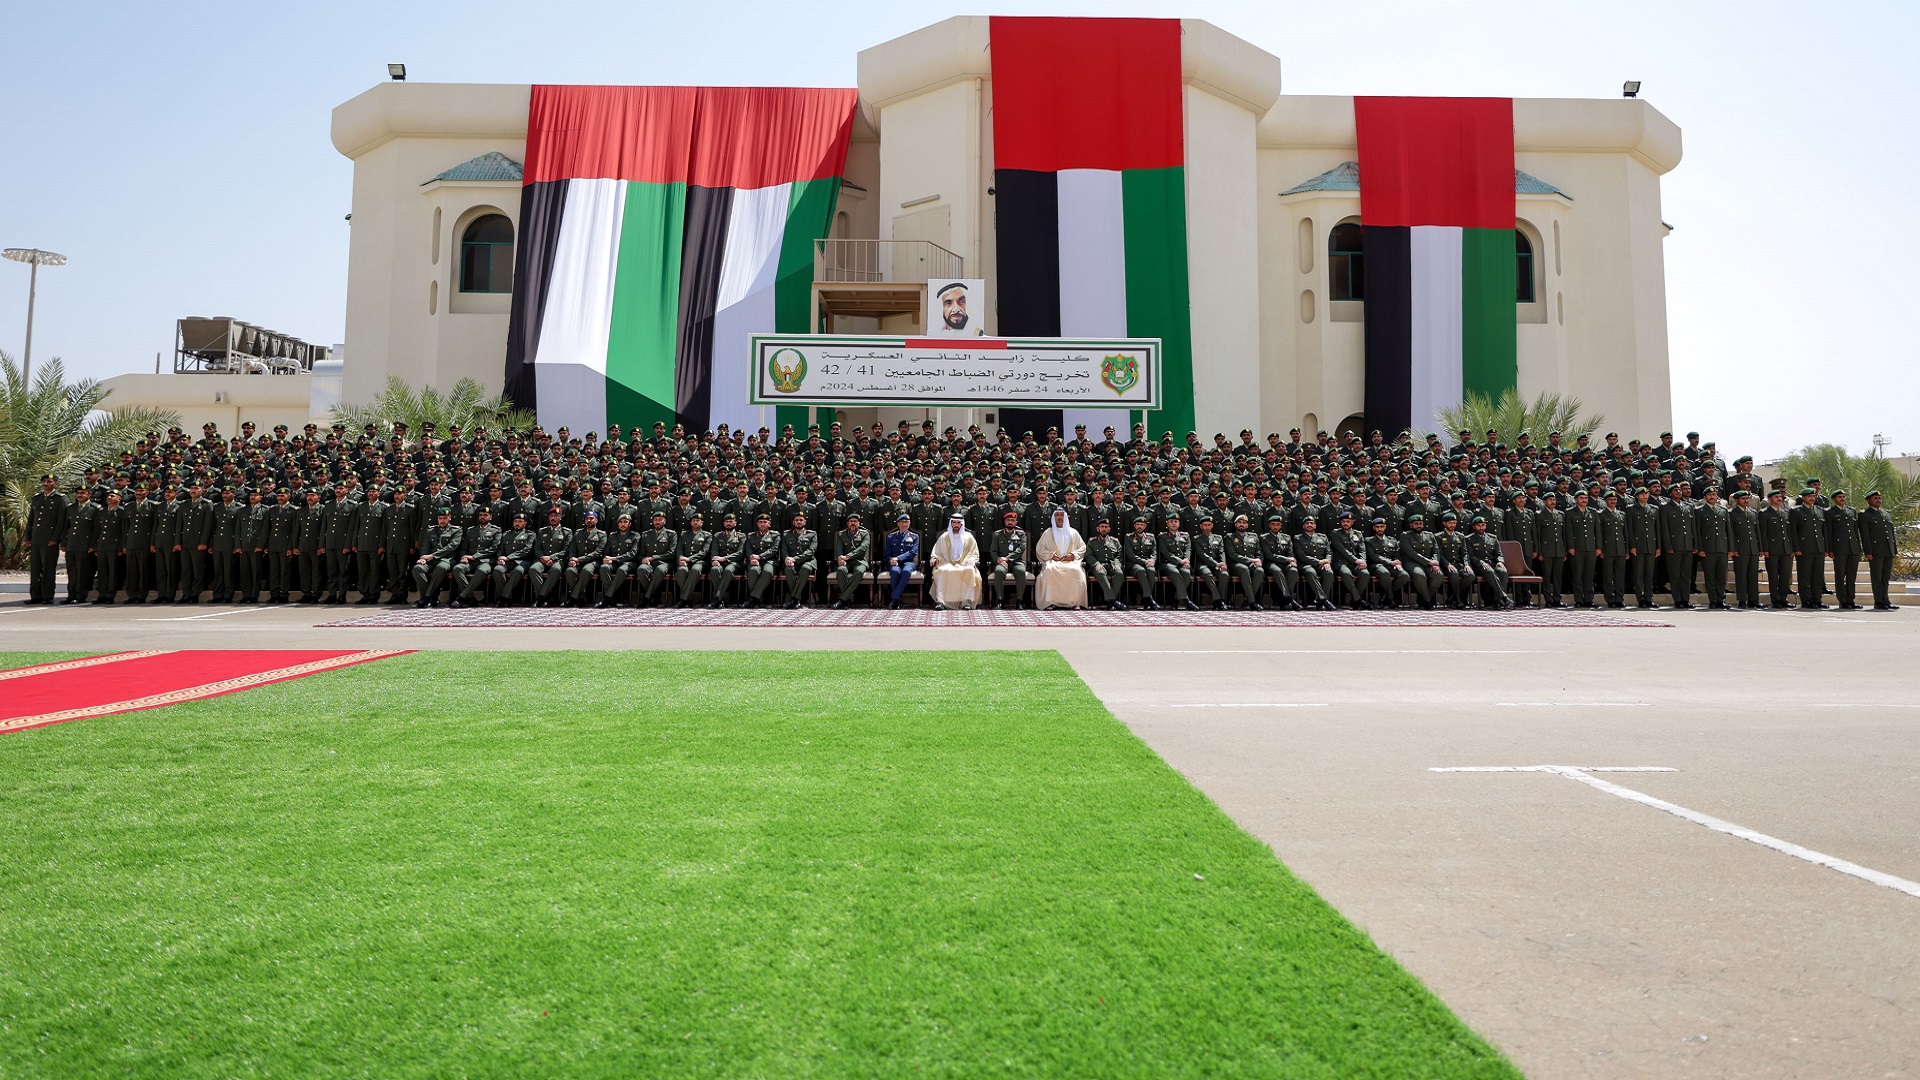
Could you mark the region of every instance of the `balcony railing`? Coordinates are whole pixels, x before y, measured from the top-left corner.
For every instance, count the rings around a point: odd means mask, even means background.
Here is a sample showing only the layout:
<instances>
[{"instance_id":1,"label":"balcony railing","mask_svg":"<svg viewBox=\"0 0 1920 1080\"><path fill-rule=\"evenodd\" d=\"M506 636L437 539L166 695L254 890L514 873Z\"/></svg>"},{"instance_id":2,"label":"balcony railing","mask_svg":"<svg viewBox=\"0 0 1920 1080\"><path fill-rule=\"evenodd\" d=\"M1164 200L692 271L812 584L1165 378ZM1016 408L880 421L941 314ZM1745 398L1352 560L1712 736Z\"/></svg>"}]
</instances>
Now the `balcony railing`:
<instances>
[{"instance_id":1,"label":"balcony railing","mask_svg":"<svg viewBox=\"0 0 1920 1080\"><path fill-rule=\"evenodd\" d=\"M962 278L965 273L963 257L929 241L899 241L823 239L815 241L814 280L823 282L884 283L922 283L933 278Z\"/></svg>"}]
</instances>

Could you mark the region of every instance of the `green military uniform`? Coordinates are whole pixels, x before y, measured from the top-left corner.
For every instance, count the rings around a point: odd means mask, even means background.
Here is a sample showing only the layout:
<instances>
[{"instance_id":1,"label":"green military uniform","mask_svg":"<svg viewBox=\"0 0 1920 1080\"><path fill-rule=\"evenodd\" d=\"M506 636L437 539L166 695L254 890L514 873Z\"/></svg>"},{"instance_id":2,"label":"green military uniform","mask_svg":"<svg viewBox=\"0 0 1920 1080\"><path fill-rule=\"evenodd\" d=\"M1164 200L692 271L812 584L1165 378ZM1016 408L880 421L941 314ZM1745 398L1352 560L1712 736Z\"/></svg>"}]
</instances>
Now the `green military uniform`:
<instances>
[{"instance_id":1,"label":"green military uniform","mask_svg":"<svg viewBox=\"0 0 1920 1080\"><path fill-rule=\"evenodd\" d=\"M1145 517L1136 517L1134 530L1125 539L1125 555L1128 574L1138 582L1143 598L1143 605L1151 611L1160 607L1155 597L1158 574L1158 540L1150 530L1150 521Z\"/></svg>"},{"instance_id":2,"label":"green military uniform","mask_svg":"<svg viewBox=\"0 0 1920 1080\"><path fill-rule=\"evenodd\" d=\"M67 500L55 490L51 475L42 478L41 491L30 497L25 538L28 546L29 602L35 604L52 604L57 590L57 568L60 556L60 545L65 535L69 508Z\"/></svg>"},{"instance_id":3,"label":"green military uniform","mask_svg":"<svg viewBox=\"0 0 1920 1080\"><path fill-rule=\"evenodd\" d=\"M634 586L634 601L636 606L653 605L658 590L663 583L670 579L676 569L679 552L678 535L667 526L665 512L656 511L651 515L652 525L642 536L632 571Z\"/></svg>"},{"instance_id":4,"label":"green military uniform","mask_svg":"<svg viewBox=\"0 0 1920 1080\"><path fill-rule=\"evenodd\" d=\"M1172 602L1191 610L1199 607L1189 596L1195 562L1193 556L1193 539L1179 529L1179 519L1171 516L1168 520L1169 529L1158 538L1157 561L1160 575L1167 579L1170 589Z\"/></svg>"},{"instance_id":5,"label":"green military uniform","mask_svg":"<svg viewBox=\"0 0 1920 1080\"><path fill-rule=\"evenodd\" d=\"M992 588L995 606L1006 607L1006 587L1010 582L1015 588L1014 607L1021 606L1029 574L1027 532L1018 525L1019 511L1010 508L1001 514L1004 527L994 532L991 537L988 564L988 578Z\"/></svg>"},{"instance_id":6,"label":"green military uniform","mask_svg":"<svg viewBox=\"0 0 1920 1080\"><path fill-rule=\"evenodd\" d=\"M1300 532L1292 537L1291 548L1300 581L1305 583L1308 595L1306 603L1319 610L1331 610L1333 606L1331 599L1334 581L1331 542L1327 536L1319 531L1317 520L1308 516L1302 520Z\"/></svg>"},{"instance_id":7,"label":"green military uniform","mask_svg":"<svg viewBox=\"0 0 1920 1080\"><path fill-rule=\"evenodd\" d=\"M598 510L588 510L583 514L580 528L574 530L566 552L567 557L564 577L570 602L574 606L585 606L585 599L598 577L599 567L604 558L608 542L608 534L598 526Z\"/></svg>"},{"instance_id":8,"label":"green military uniform","mask_svg":"<svg viewBox=\"0 0 1920 1080\"><path fill-rule=\"evenodd\" d=\"M678 547L676 581L678 592L676 604L681 607L689 604L702 577L706 575L714 543L714 534L704 528L705 520L703 514L696 512L687 520L687 528L678 535Z\"/></svg>"},{"instance_id":9,"label":"green military uniform","mask_svg":"<svg viewBox=\"0 0 1920 1080\"><path fill-rule=\"evenodd\" d=\"M379 577L386 539L386 518L390 508L375 498L356 505L354 516L354 551L356 558L360 605L378 604L380 589Z\"/></svg>"},{"instance_id":10,"label":"green military uniform","mask_svg":"<svg viewBox=\"0 0 1920 1080\"><path fill-rule=\"evenodd\" d=\"M1627 576L1628 539L1626 515L1617 505L1618 497L1609 491L1606 504L1594 512L1599 542L1599 564L1600 588L1608 608L1623 608Z\"/></svg>"},{"instance_id":11,"label":"green military uniform","mask_svg":"<svg viewBox=\"0 0 1920 1080\"><path fill-rule=\"evenodd\" d=\"M1690 609L1695 570L1694 560L1697 548L1696 521L1690 502L1676 494L1658 508L1659 547L1665 554L1669 590L1672 595L1675 608Z\"/></svg>"},{"instance_id":12,"label":"green military uniform","mask_svg":"<svg viewBox=\"0 0 1920 1080\"><path fill-rule=\"evenodd\" d=\"M94 545L99 507L91 501L91 492L84 487L76 489L74 502L67 512L62 540L67 570L67 604L85 603L93 589L95 573Z\"/></svg>"},{"instance_id":13,"label":"green military uniform","mask_svg":"<svg viewBox=\"0 0 1920 1080\"><path fill-rule=\"evenodd\" d=\"M1222 611L1227 607L1226 594L1231 579L1229 559L1224 538L1213 531L1213 517L1202 517L1200 530L1192 539L1193 577L1205 586L1207 593L1206 605Z\"/></svg>"},{"instance_id":14,"label":"green military uniform","mask_svg":"<svg viewBox=\"0 0 1920 1080\"><path fill-rule=\"evenodd\" d=\"M143 604L153 589L157 556L154 550L155 538L161 515L161 504L143 492L137 492L133 504L128 507L127 553L125 585L129 603Z\"/></svg>"},{"instance_id":15,"label":"green military uniform","mask_svg":"<svg viewBox=\"0 0 1920 1080\"><path fill-rule=\"evenodd\" d=\"M242 603L256 603L269 572L266 563L272 520L270 507L262 501L264 493L259 487L248 490L248 502L242 513L239 531L238 582Z\"/></svg>"},{"instance_id":16,"label":"green military uniform","mask_svg":"<svg viewBox=\"0 0 1920 1080\"><path fill-rule=\"evenodd\" d=\"M127 509L120 503L117 494L109 492L97 515L93 545L97 569L98 603L111 605L120 589L128 525Z\"/></svg>"},{"instance_id":17,"label":"green military uniform","mask_svg":"<svg viewBox=\"0 0 1920 1080\"><path fill-rule=\"evenodd\" d=\"M424 549L429 534L438 528L437 518L441 510L451 510L451 500L442 503L440 497L430 497L418 506L407 502L404 493L396 489L385 515L384 553L385 579L390 592L389 601L395 604L405 603L410 589L409 569L417 563L412 554L417 541ZM424 531L420 519L423 508L432 523ZM450 526L457 529L458 524L448 521Z\"/></svg>"},{"instance_id":18,"label":"green military uniform","mask_svg":"<svg viewBox=\"0 0 1920 1080\"><path fill-rule=\"evenodd\" d=\"M322 505L320 491L307 491L304 505L299 507L298 530L296 538L299 580L303 604L314 604L320 602L325 586L325 556L321 553L327 509Z\"/></svg>"},{"instance_id":19,"label":"green military uniform","mask_svg":"<svg viewBox=\"0 0 1920 1080\"><path fill-rule=\"evenodd\" d=\"M526 527L525 510L512 514L512 527L502 535L493 572L493 603L495 607L504 607L509 604L528 573L538 540L537 534Z\"/></svg>"},{"instance_id":20,"label":"green military uniform","mask_svg":"<svg viewBox=\"0 0 1920 1080\"><path fill-rule=\"evenodd\" d=\"M1372 576L1368 566L1366 544L1367 538L1352 526L1354 515L1349 511L1340 511L1337 517L1340 524L1328 538L1332 555L1332 572L1351 608L1364 610L1370 607L1365 595Z\"/></svg>"},{"instance_id":21,"label":"green military uniform","mask_svg":"<svg viewBox=\"0 0 1920 1080\"><path fill-rule=\"evenodd\" d=\"M1822 599L1825 588L1826 537L1824 511L1817 504L1817 497L1812 488L1800 492L1801 501L1788 512L1789 539L1795 553L1798 588L1802 609L1818 609L1826 607Z\"/></svg>"},{"instance_id":22,"label":"green military uniform","mask_svg":"<svg viewBox=\"0 0 1920 1080\"><path fill-rule=\"evenodd\" d=\"M1760 606L1758 576L1762 546L1761 532L1758 514L1750 505L1751 493L1744 489L1734 491L1733 505L1728 511L1729 544L1735 604L1742 609L1755 609Z\"/></svg>"},{"instance_id":23,"label":"green military uniform","mask_svg":"<svg viewBox=\"0 0 1920 1080\"><path fill-rule=\"evenodd\" d=\"M1548 493L1544 500L1546 505L1534 514L1534 539L1528 553L1538 561L1541 567L1543 602L1547 607L1564 607L1564 577L1569 548L1567 541L1565 515L1557 506L1557 498L1554 493Z\"/></svg>"},{"instance_id":24,"label":"green military uniform","mask_svg":"<svg viewBox=\"0 0 1920 1080\"><path fill-rule=\"evenodd\" d=\"M1406 571L1422 609L1431 609L1435 606L1438 593L1443 583L1444 573L1439 558L1438 544L1432 533L1425 529L1425 514L1417 512L1409 515L1406 521L1407 528L1400 538L1402 568Z\"/></svg>"},{"instance_id":25,"label":"green military uniform","mask_svg":"<svg viewBox=\"0 0 1920 1080\"><path fill-rule=\"evenodd\" d=\"M334 502L323 505L321 540L325 570L324 588L326 601L335 604L344 604L352 587L355 565L359 505L346 498L342 488Z\"/></svg>"},{"instance_id":26,"label":"green military uniform","mask_svg":"<svg viewBox=\"0 0 1920 1080\"><path fill-rule=\"evenodd\" d=\"M1564 536L1570 587L1576 608L1595 608L1595 588L1601 557L1601 545L1599 513L1590 507L1587 495L1583 492L1575 496L1574 505L1563 512Z\"/></svg>"},{"instance_id":27,"label":"green military uniform","mask_svg":"<svg viewBox=\"0 0 1920 1080\"><path fill-rule=\"evenodd\" d=\"M803 514L796 513L793 517L801 519L799 525L781 534L778 561L786 576L788 597L785 607L796 610L802 606L810 589L817 566L818 550L818 534L806 526Z\"/></svg>"},{"instance_id":28,"label":"green military uniform","mask_svg":"<svg viewBox=\"0 0 1920 1080\"><path fill-rule=\"evenodd\" d=\"M1493 605L1503 608L1511 607L1514 602L1509 593L1508 569L1505 564L1500 539L1488 529L1488 524L1485 516L1475 516L1472 530L1465 539L1468 564L1473 573L1480 581L1484 595L1492 598Z\"/></svg>"},{"instance_id":29,"label":"green military uniform","mask_svg":"<svg viewBox=\"0 0 1920 1080\"><path fill-rule=\"evenodd\" d=\"M780 565L781 534L768 527L764 529L758 528L761 523L770 523L770 516L763 513L756 518L756 531L746 537L741 565L749 598L742 605L756 608L762 603L764 595L774 580Z\"/></svg>"},{"instance_id":30,"label":"green military uniform","mask_svg":"<svg viewBox=\"0 0 1920 1080\"><path fill-rule=\"evenodd\" d=\"M464 528L460 556L450 572L453 585L452 607L470 606L476 603L475 593L493 578L504 531L492 522L491 507L482 506L475 516L475 525Z\"/></svg>"},{"instance_id":31,"label":"green military uniform","mask_svg":"<svg viewBox=\"0 0 1920 1080\"><path fill-rule=\"evenodd\" d=\"M1093 534L1086 539L1085 569L1088 577L1100 590L1103 600L1111 609L1124 610L1122 598L1126 576L1124 549L1120 538L1111 533L1111 522L1096 522ZM1108 531L1100 532L1099 524L1107 524Z\"/></svg>"},{"instance_id":32,"label":"green military uniform","mask_svg":"<svg viewBox=\"0 0 1920 1080\"><path fill-rule=\"evenodd\" d=\"M292 503L289 490L282 488L276 491L274 505L268 509L266 556L270 601L276 603L289 603L291 590L298 580L300 532L305 509Z\"/></svg>"},{"instance_id":33,"label":"green military uniform","mask_svg":"<svg viewBox=\"0 0 1920 1080\"><path fill-rule=\"evenodd\" d=\"M1449 608L1461 609L1468 606L1474 577L1467 551L1467 534L1459 532L1459 515L1450 509L1441 515L1442 530L1433 536L1439 565L1439 574L1445 585L1446 601Z\"/></svg>"},{"instance_id":34,"label":"green military uniform","mask_svg":"<svg viewBox=\"0 0 1920 1080\"><path fill-rule=\"evenodd\" d=\"M1882 497L1880 492L1874 491L1867 495L1868 508L1858 514L1857 523L1862 553L1867 559L1875 610L1888 611L1897 608L1890 602L1890 581L1892 566L1897 548L1892 517L1878 504Z\"/></svg>"},{"instance_id":35,"label":"green military uniform","mask_svg":"<svg viewBox=\"0 0 1920 1080\"><path fill-rule=\"evenodd\" d=\"M1719 504L1717 490L1709 487L1703 503L1695 509L1695 553L1699 558L1709 610L1723 610L1728 607L1725 597L1731 540L1731 521L1727 508Z\"/></svg>"},{"instance_id":36,"label":"green military uniform","mask_svg":"<svg viewBox=\"0 0 1920 1080\"><path fill-rule=\"evenodd\" d=\"M1655 563L1660 551L1660 524L1658 508L1653 506L1647 489L1640 489L1636 494L1636 503L1625 512L1627 524L1626 533L1629 549L1629 574L1638 607L1644 609L1655 607L1654 596Z\"/></svg>"},{"instance_id":37,"label":"green military uniform","mask_svg":"<svg viewBox=\"0 0 1920 1080\"><path fill-rule=\"evenodd\" d=\"M1263 556L1264 537L1251 529L1251 521L1244 515L1237 515L1234 522L1234 531L1227 539L1229 571L1240 585L1247 610L1256 611L1263 609L1258 600L1259 589L1270 573ZM1289 538L1282 577L1276 580L1282 607L1291 606L1297 574L1294 570ZM1282 529L1277 535L1286 537Z\"/></svg>"},{"instance_id":38,"label":"green military uniform","mask_svg":"<svg viewBox=\"0 0 1920 1080\"><path fill-rule=\"evenodd\" d=\"M463 530L451 521L448 507L437 507L435 515L439 522L424 537L421 552L411 569L412 580L420 595L416 607L435 606L441 588L461 555L464 543ZM392 584L395 595L405 598L407 590L404 571Z\"/></svg>"},{"instance_id":39,"label":"green military uniform","mask_svg":"<svg viewBox=\"0 0 1920 1080\"><path fill-rule=\"evenodd\" d=\"M835 534L834 549L839 597L833 604L837 609L850 606L855 590L868 580L873 547L872 533L855 517L850 518L844 528Z\"/></svg>"},{"instance_id":40,"label":"green military uniform","mask_svg":"<svg viewBox=\"0 0 1920 1080\"><path fill-rule=\"evenodd\" d=\"M748 535L737 529L734 515L730 513L724 516L722 529L714 535L708 558L708 576L711 598L709 606L713 608L723 607L740 572Z\"/></svg>"},{"instance_id":41,"label":"green military uniform","mask_svg":"<svg viewBox=\"0 0 1920 1080\"><path fill-rule=\"evenodd\" d=\"M1825 515L1826 551L1833 561L1835 581L1834 590L1840 609L1858 610L1857 595L1857 575L1862 552L1858 523L1858 512L1846 504L1846 491L1835 492Z\"/></svg>"},{"instance_id":42,"label":"green military uniform","mask_svg":"<svg viewBox=\"0 0 1920 1080\"><path fill-rule=\"evenodd\" d=\"M532 559L528 566L527 577L535 606L552 606L558 603L557 594L564 579L565 563L573 531L559 522L565 517L562 509L560 519L556 519L550 511L548 517L549 524L539 529L536 533Z\"/></svg>"},{"instance_id":43,"label":"green military uniform","mask_svg":"<svg viewBox=\"0 0 1920 1080\"><path fill-rule=\"evenodd\" d=\"M1767 569L1770 606L1775 609L1788 609L1791 591L1793 547L1789 519L1783 504L1783 494L1777 490L1769 494L1768 505L1757 512L1760 534L1762 555Z\"/></svg>"},{"instance_id":44,"label":"green military uniform","mask_svg":"<svg viewBox=\"0 0 1920 1080\"><path fill-rule=\"evenodd\" d=\"M1365 544L1366 569L1383 592L1386 606L1396 608L1402 606L1402 595L1411 582L1411 576L1406 569L1399 540L1390 534L1390 524L1384 517L1376 517L1373 522L1373 534L1367 537Z\"/></svg>"}]
</instances>

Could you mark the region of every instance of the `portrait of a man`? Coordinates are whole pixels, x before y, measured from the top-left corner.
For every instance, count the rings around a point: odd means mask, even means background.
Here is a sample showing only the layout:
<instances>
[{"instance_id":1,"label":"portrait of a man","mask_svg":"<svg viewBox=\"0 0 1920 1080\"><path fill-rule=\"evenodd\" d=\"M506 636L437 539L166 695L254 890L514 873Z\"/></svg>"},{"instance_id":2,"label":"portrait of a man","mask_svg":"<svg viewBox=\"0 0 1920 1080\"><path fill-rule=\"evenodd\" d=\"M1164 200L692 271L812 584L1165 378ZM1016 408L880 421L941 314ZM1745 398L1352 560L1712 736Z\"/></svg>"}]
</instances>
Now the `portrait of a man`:
<instances>
[{"instance_id":1,"label":"portrait of a man","mask_svg":"<svg viewBox=\"0 0 1920 1080\"><path fill-rule=\"evenodd\" d=\"M980 310L980 301L984 291L984 279L943 280L934 278L928 285L932 308L927 335L943 337L985 337L984 312Z\"/></svg>"}]
</instances>

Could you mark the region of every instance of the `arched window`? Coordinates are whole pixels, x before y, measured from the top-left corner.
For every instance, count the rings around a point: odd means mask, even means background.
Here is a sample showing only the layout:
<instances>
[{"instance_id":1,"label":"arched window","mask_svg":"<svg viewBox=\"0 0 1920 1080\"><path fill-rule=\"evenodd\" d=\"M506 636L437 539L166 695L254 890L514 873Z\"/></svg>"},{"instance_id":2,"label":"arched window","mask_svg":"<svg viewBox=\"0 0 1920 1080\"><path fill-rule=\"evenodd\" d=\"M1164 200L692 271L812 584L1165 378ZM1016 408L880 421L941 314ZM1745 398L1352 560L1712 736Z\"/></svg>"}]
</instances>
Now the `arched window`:
<instances>
[{"instance_id":1,"label":"arched window","mask_svg":"<svg viewBox=\"0 0 1920 1080\"><path fill-rule=\"evenodd\" d=\"M1516 303L1535 303L1534 274L1534 255L1531 243L1525 232L1516 228Z\"/></svg>"},{"instance_id":2,"label":"arched window","mask_svg":"<svg viewBox=\"0 0 1920 1080\"><path fill-rule=\"evenodd\" d=\"M1363 233L1360 224L1347 222L1335 226L1331 231L1328 243L1328 259L1330 278L1330 300L1335 301L1362 301L1365 296Z\"/></svg>"},{"instance_id":3,"label":"arched window","mask_svg":"<svg viewBox=\"0 0 1920 1080\"><path fill-rule=\"evenodd\" d=\"M512 291L514 254L513 224L502 214L489 214L473 220L465 229L461 244L460 288L463 292L486 293L506 293Z\"/></svg>"}]
</instances>

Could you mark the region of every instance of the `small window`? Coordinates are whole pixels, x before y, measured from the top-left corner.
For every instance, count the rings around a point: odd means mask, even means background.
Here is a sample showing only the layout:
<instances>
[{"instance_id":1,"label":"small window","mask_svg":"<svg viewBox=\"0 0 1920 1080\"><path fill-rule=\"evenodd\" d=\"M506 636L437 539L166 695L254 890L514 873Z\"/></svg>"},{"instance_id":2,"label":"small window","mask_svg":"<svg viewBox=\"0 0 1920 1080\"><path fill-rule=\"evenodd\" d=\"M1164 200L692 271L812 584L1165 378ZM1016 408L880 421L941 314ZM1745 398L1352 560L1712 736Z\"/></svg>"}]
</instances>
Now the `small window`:
<instances>
[{"instance_id":1,"label":"small window","mask_svg":"<svg viewBox=\"0 0 1920 1080\"><path fill-rule=\"evenodd\" d=\"M1523 304L1535 302L1534 277L1534 255L1531 243L1523 231L1516 229L1516 302Z\"/></svg>"},{"instance_id":2,"label":"small window","mask_svg":"<svg viewBox=\"0 0 1920 1080\"><path fill-rule=\"evenodd\" d=\"M1348 222L1333 227L1329 239L1330 300L1335 301L1361 301L1365 299L1363 232L1359 224Z\"/></svg>"},{"instance_id":3,"label":"small window","mask_svg":"<svg viewBox=\"0 0 1920 1080\"><path fill-rule=\"evenodd\" d=\"M507 293L512 291L514 252L513 227L505 215L489 214L475 220L465 229L461 246L461 291L477 293Z\"/></svg>"}]
</instances>

